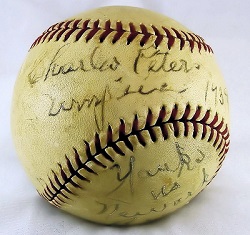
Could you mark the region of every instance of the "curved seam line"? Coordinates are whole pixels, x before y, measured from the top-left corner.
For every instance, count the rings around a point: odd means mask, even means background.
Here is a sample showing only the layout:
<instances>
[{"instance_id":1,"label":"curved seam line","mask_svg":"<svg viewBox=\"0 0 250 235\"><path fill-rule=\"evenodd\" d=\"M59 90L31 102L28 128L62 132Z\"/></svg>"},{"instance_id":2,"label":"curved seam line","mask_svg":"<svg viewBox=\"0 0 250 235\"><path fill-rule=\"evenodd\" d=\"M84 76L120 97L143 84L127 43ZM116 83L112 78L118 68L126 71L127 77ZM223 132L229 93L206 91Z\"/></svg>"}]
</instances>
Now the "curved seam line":
<instances>
[{"instance_id":1,"label":"curved seam line","mask_svg":"<svg viewBox=\"0 0 250 235\"><path fill-rule=\"evenodd\" d=\"M85 165L89 162L93 161L97 155L102 154L102 151L105 151L106 148L111 147L113 146L111 145L110 147L108 144L103 148L102 148L100 152L94 153L96 154L91 155L91 159L88 159L85 163L84 161L83 165L75 170L74 174L71 174L68 178L68 180L64 182L56 192L51 195L53 196L48 196L51 198L46 198L46 200L47 200L54 204L53 201L54 200L61 194L61 192L68 183L71 183L73 177L77 175L81 169L83 169ZM214 126L213 128L206 123L202 123L199 121L193 120L195 121L187 120L177 120L171 121L167 120L169 121L161 122L161 124L157 125L156 124L148 127L148 129L142 129L134 131L139 133L146 130L154 128L154 127L170 123L178 122L182 122L182 123L186 122L197 123L210 127L212 129L217 131L218 134L222 136L222 138L225 142L223 145L222 149L225 149L220 153L223 153L223 156L226 152L226 148L228 148L227 138L226 139L225 135L227 136L228 130L224 136L220 130L216 130L216 127ZM129 136L135 135L135 136L137 135L132 133L134 132L132 130L129 134L125 135L126 140ZM118 142L124 141L119 138L115 141L110 144L115 144ZM225 129L223 132L227 129L227 125ZM63 200L59 198L60 202L61 201ZM46 185L47 187L49 186L47 185ZM218 142L217 140L217 142L216 145Z\"/></svg>"},{"instance_id":2,"label":"curved seam line","mask_svg":"<svg viewBox=\"0 0 250 235\"><path fill-rule=\"evenodd\" d=\"M121 30L115 28L111 28L99 27L99 20L92 22L91 28L89 25L90 20L83 21L83 25L85 21L88 24L84 27L79 27L78 25L82 19L76 19L68 21L64 21L48 28L48 30L45 30L42 35L39 36L31 46L30 49L36 46L45 42L46 38L51 34L53 34L49 41L56 36L56 32L62 30L60 37L57 38L58 41L67 30L71 30L72 31L65 41L67 41L70 36L75 30L79 30L86 29L83 34L88 30L92 30L90 31L97 30L88 40L92 39L95 35L97 31L102 30L105 32L111 30L105 37L106 38L111 32L115 32L124 34L126 32L131 34L135 33L136 34L132 40L133 41L138 34L146 36L150 35L151 36L155 36L157 39L159 36L171 39L169 38L180 39L180 44L184 41L189 43L189 47L191 48L191 52L193 51L194 45L189 42L196 42L199 45L203 45L205 51L213 52L212 48L207 44L205 42L203 38L194 33L181 31L171 28L171 30L175 32L176 35L171 34L168 28L161 26L161 27L167 34L156 34L151 33L146 30L146 33L135 30L126 30L122 28ZM155 31L160 32L158 28L153 25L149 26ZM70 25L73 21L75 22L80 21L75 25ZM98 27L95 26L95 22L98 22ZM42 37L45 37L43 41L41 43ZM199 52L202 48L198 46ZM188 38L187 34L191 36L191 38ZM182 50L184 46L180 45ZM140 26L143 25L147 28L144 24L140 24ZM181 34L185 34L184 38ZM162 39L159 44L159 46L162 42ZM131 23L133 26L134 27L134 23ZM57 29L56 26L60 26ZM195 36L197 39L199 40L195 40ZM172 44L169 49L173 46ZM121 38L119 37L117 41ZM106 21L106 23L108 22L110 21ZM121 21L117 21L117 23Z\"/></svg>"}]
</instances>

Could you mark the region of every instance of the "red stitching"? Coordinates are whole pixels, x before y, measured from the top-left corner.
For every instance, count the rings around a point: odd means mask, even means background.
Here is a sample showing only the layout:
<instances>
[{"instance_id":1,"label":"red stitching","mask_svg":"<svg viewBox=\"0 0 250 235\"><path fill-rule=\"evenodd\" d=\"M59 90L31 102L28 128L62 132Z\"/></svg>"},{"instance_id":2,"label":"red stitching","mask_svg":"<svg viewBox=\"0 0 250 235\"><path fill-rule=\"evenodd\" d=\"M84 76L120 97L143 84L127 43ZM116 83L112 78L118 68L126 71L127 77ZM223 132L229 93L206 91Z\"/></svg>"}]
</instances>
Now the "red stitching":
<instances>
[{"instance_id":1,"label":"red stitching","mask_svg":"<svg viewBox=\"0 0 250 235\"><path fill-rule=\"evenodd\" d=\"M111 126L108 126L107 133L106 146L102 148L101 143L100 136L97 132L94 138L94 153L91 152L90 145L87 141L84 141L85 149L85 153L88 160L86 162L82 162L81 158L77 150L74 148L75 155L74 159L78 169L74 169L72 161L66 155L66 165L70 172L70 176L67 176L61 165L59 163L61 181L59 180L59 176L52 170L54 181L49 177L49 184L46 184L43 193L38 193L56 207L60 207L68 199L70 194L74 194L68 187L69 184L76 188L82 187L74 181L73 178L77 178L88 183L91 181L78 172L83 169L91 174L97 174L96 172L87 166L87 163L92 162L104 168L107 168L104 164L97 160L96 156L102 154L105 159L111 162L115 162L107 151L107 148L111 148L118 154L124 156L125 154L119 147L118 143L123 142L127 148L133 151L134 147L128 138L133 135L138 139L138 143L144 146L148 144L141 133L143 131L148 131L151 141L155 142L158 138L154 130L155 127L160 127L164 139L169 138L169 131L166 127L166 124L172 123L174 135L177 137L183 133L180 133L179 123L184 123L184 136L188 136L190 132L189 125L193 125L193 130L192 134L193 138L197 138L199 129L198 127L199 123L203 126L201 139L204 139L207 135L209 127L210 129L210 134L207 141L212 143L216 150L220 151L218 155L220 156L218 168L215 174L216 175L221 166L222 161L223 161L228 150L229 142L229 134L227 125L225 125L223 119L219 121L218 113L216 113L211 122L211 114L210 109L206 111L203 117L201 117L201 108L199 105L194 114L190 118L191 109L190 105L187 105L181 117L177 118L179 110L177 105L175 105L170 116L166 121L167 113L164 105L160 110L157 119L154 119L152 111L149 108L147 116L145 119L145 126L141 129L139 129L139 123L137 115L135 115L132 125L132 130L128 133L126 133L126 124L121 118L119 128L119 136L117 140L113 140L113 132Z\"/></svg>"},{"instance_id":2,"label":"red stitching","mask_svg":"<svg viewBox=\"0 0 250 235\"><path fill-rule=\"evenodd\" d=\"M46 30L35 40L30 49L38 45L52 40L57 41L63 38L63 41L67 41L73 34L76 30L78 33L74 36L75 41L77 41L81 38L84 37L87 42L92 39L96 35L99 30L103 31L99 38L100 42L103 42L112 32L116 32L113 36L112 43L116 43L123 35L126 32L130 34L126 35L127 39L127 43L128 45L133 42L138 35L142 35L140 42L140 46L144 46L148 42L151 37L153 37L154 43L156 47L157 47L163 43L163 39L167 37L167 46L170 51L174 44L178 42L180 46L180 50L182 50L187 42L192 53L197 43L197 48L200 52L203 48L205 52L214 53L211 47L205 43L204 39L197 35L189 32L179 31L173 27L169 29L164 26L158 28L153 25L147 26L142 23L139 25L140 31L138 30L134 23L130 22L129 25L129 29L124 30L122 22L118 21L112 29L110 19L103 23L102 27L99 19L93 22L89 19L84 21L81 19L75 19L73 20L65 21L53 25ZM162 35L161 31L166 32Z\"/></svg>"}]
</instances>

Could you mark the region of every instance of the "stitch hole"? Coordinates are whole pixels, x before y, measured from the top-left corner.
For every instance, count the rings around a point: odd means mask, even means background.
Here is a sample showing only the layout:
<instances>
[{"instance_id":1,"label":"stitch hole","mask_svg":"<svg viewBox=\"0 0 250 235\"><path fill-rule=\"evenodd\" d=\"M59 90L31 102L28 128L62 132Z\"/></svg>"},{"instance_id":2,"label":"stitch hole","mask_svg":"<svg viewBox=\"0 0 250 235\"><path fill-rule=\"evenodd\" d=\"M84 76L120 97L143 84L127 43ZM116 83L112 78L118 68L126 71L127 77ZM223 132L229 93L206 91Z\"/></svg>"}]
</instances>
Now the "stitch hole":
<instances>
[{"instance_id":1,"label":"stitch hole","mask_svg":"<svg viewBox=\"0 0 250 235\"><path fill-rule=\"evenodd\" d=\"M125 128L125 122L121 119L120 118L119 134L119 140L124 142L127 147L132 151L133 151L133 146L129 140L128 141L128 136L126 136L125 130L126 126ZM117 147L118 149L118 146Z\"/></svg>"},{"instance_id":2,"label":"stitch hole","mask_svg":"<svg viewBox=\"0 0 250 235\"><path fill-rule=\"evenodd\" d=\"M219 132L224 124L223 119L218 126L216 128L217 132L218 130Z\"/></svg>"},{"instance_id":3,"label":"stitch hole","mask_svg":"<svg viewBox=\"0 0 250 235\"><path fill-rule=\"evenodd\" d=\"M110 145L113 141L113 134L111 126L109 124L107 134L107 145Z\"/></svg>"},{"instance_id":4,"label":"stitch hole","mask_svg":"<svg viewBox=\"0 0 250 235\"><path fill-rule=\"evenodd\" d=\"M87 42L94 37L94 36L100 29L101 28L97 26L99 26L99 20L95 21L93 24L93 28L88 34L86 37L86 42Z\"/></svg>"},{"instance_id":5,"label":"stitch hole","mask_svg":"<svg viewBox=\"0 0 250 235\"><path fill-rule=\"evenodd\" d=\"M51 197L53 197L53 193L47 184L46 187L44 191L45 194L50 201ZM57 190L56 189L56 191L57 191Z\"/></svg>"},{"instance_id":6,"label":"stitch hole","mask_svg":"<svg viewBox=\"0 0 250 235\"><path fill-rule=\"evenodd\" d=\"M174 28L171 29L175 32L175 33L178 39L180 39L180 50L182 50L185 44L185 41L181 34L178 32L179 31Z\"/></svg>"},{"instance_id":7,"label":"stitch hole","mask_svg":"<svg viewBox=\"0 0 250 235\"><path fill-rule=\"evenodd\" d=\"M223 143L223 139L222 138L217 148L216 149L216 150L220 149Z\"/></svg>"},{"instance_id":8,"label":"stitch hole","mask_svg":"<svg viewBox=\"0 0 250 235\"><path fill-rule=\"evenodd\" d=\"M102 43L106 38L106 37L114 30L110 28L111 24L110 20L109 20L107 21L106 21L104 29L104 31L100 36L100 43Z\"/></svg>"},{"instance_id":9,"label":"stitch hole","mask_svg":"<svg viewBox=\"0 0 250 235\"><path fill-rule=\"evenodd\" d=\"M146 125L145 126L146 128L150 127L153 119L153 115L151 109L148 109L148 112L146 120Z\"/></svg>"},{"instance_id":10,"label":"stitch hole","mask_svg":"<svg viewBox=\"0 0 250 235\"><path fill-rule=\"evenodd\" d=\"M55 172L52 170L53 176L54 174L54 179L58 186L61 187L62 185L57 176Z\"/></svg>"},{"instance_id":11,"label":"stitch hole","mask_svg":"<svg viewBox=\"0 0 250 235\"><path fill-rule=\"evenodd\" d=\"M89 19L85 21L84 21L82 25L82 29L77 33L76 38L75 40L78 41L82 36L87 29L89 29L88 25L90 21Z\"/></svg>"},{"instance_id":12,"label":"stitch hole","mask_svg":"<svg viewBox=\"0 0 250 235\"><path fill-rule=\"evenodd\" d=\"M206 122L210 116L210 110L206 111L206 112L204 116L200 122L202 123L206 123Z\"/></svg>"},{"instance_id":13,"label":"stitch hole","mask_svg":"<svg viewBox=\"0 0 250 235\"><path fill-rule=\"evenodd\" d=\"M119 20L117 23L116 21L116 29L117 33L115 34L113 39L112 42L114 44L120 39L123 34L124 34L125 30L123 30L122 24Z\"/></svg>"},{"instance_id":14,"label":"stitch hole","mask_svg":"<svg viewBox=\"0 0 250 235\"><path fill-rule=\"evenodd\" d=\"M59 162L58 164L60 168L60 172L63 179L65 182L67 180L67 176L64 171L61 164Z\"/></svg>"},{"instance_id":15,"label":"stitch hole","mask_svg":"<svg viewBox=\"0 0 250 235\"><path fill-rule=\"evenodd\" d=\"M198 126L196 122L194 122L192 123L194 128L193 133L193 138L196 138L198 133Z\"/></svg>"},{"instance_id":16,"label":"stitch hole","mask_svg":"<svg viewBox=\"0 0 250 235\"><path fill-rule=\"evenodd\" d=\"M182 118L181 119L185 121L186 120L188 119L188 115L190 114L191 107L190 109L190 104L187 104L185 110L185 111Z\"/></svg>"},{"instance_id":17,"label":"stitch hole","mask_svg":"<svg viewBox=\"0 0 250 235\"><path fill-rule=\"evenodd\" d=\"M99 139L99 135L97 132L95 135L95 141L96 153L98 153L102 150L101 146L100 137Z\"/></svg>"},{"instance_id":18,"label":"stitch hole","mask_svg":"<svg viewBox=\"0 0 250 235\"><path fill-rule=\"evenodd\" d=\"M44 189L44 193L41 194L39 193L45 200L50 201L50 196L47 195L46 188ZM47 187L48 187L48 186L47 185Z\"/></svg>"},{"instance_id":19,"label":"stitch hole","mask_svg":"<svg viewBox=\"0 0 250 235\"><path fill-rule=\"evenodd\" d=\"M125 123L123 119L120 119L119 132L119 138L122 139L124 138L125 134Z\"/></svg>"},{"instance_id":20,"label":"stitch hole","mask_svg":"<svg viewBox=\"0 0 250 235\"><path fill-rule=\"evenodd\" d=\"M156 135L153 128L149 128L148 131L150 135L152 141L155 142L157 141Z\"/></svg>"},{"instance_id":21,"label":"stitch hole","mask_svg":"<svg viewBox=\"0 0 250 235\"><path fill-rule=\"evenodd\" d=\"M173 110L172 108L172 112L170 118L170 122L177 120L176 119L177 114L178 112L178 108L177 104L175 104Z\"/></svg>"},{"instance_id":22,"label":"stitch hole","mask_svg":"<svg viewBox=\"0 0 250 235\"><path fill-rule=\"evenodd\" d=\"M130 34L127 39L127 45L129 45L136 37L139 33L140 32L137 32L133 23L129 23L130 30Z\"/></svg>"},{"instance_id":23,"label":"stitch hole","mask_svg":"<svg viewBox=\"0 0 250 235\"><path fill-rule=\"evenodd\" d=\"M168 43L167 43L169 51L171 49L174 44L175 40L175 38L170 32L167 28L163 27L162 27L166 34L168 39Z\"/></svg>"},{"instance_id":24,"label":"stitch hole","mask_svg":"<svg viewBox=\"0 0 250 235\"><path fill-rule=\"evenodd\" d=\"M184 136L187 137L189 132L189 127L187 122L185 120L184 123Z\"/></svg>"},{"instance_id":25,"label":"stitch hole","mask_svg":"<svg viewBox=\"0 0 250 235\"><path fill-rule=\"evenodd\" d=\"M58 204L58 207L61 207L62 203L66 203L64 200L58 197L55 199L53 199L55 200L50 202L54 204L56 203L57 204L56 207ZM66 195L62 194L60 194L64 196ZM59 201L60 202L57 201L58 199Z\"/></svg>"},{"instance_id":26,"label":"stitch hole","mask_svg":"<svg viewBox=\"0 0 250 235\"><path fill-rule=\"evenodd\" d=\"M142 38L140 42L140 46L142 47L146 44L149 39L151 35L148 31L146 26L144 24L140 24L141 31L144 36Z\"/></svg>"},{"instance_id":27,"label":"stitch hole","mask_svg":"<svg viewBox=\"0 0 250 235\"><path fill-rule=\"evenodd\" d=\"M125 154L115 143L111 145L111 146L115 152L122 156L125 156Z\"/></svg>"},{"instance_id":28,"label":"stitch hole","mask_svg":"<svg viewBox=\"0 0 250 235\"><path fill-rule=\"evenodd\" d=\"M50 178L49 179L50 185L53 190L56 191L58 190L55 186Z\"/></svg>"},{"instance_id":29,"label":"stitch hole","mask_svg":"<svg viewBox=\"0 0 250 235\"><path fill-rule=\"evenodd\" d=\"M205 138L207 133L207 129L206 125L203 124L203 126L202 137L200 138L204 139Z\"/></svg>"},{"instance_id":30,"label":"stitch hole","mask_svg":"<svg viewBox=\"0 0 250 235\"><path fill-rule=\"evenodd\" d=\"M218 120L218 115L217 112L213 120L209 125L212 129L217 122Z\"/></svg>"},{"instance_id":31,"label":"stitch hole","mask_svg":"<svg viewBox=\"0 0 250 235\"><path fill-rule=\"evenodd\" d=\"M142 134L140 133L142 132L138 132L136 136L140 144L145 147L146 146L146 142Z\"/></svg>"},{"instance_id":32,"label":"stitch hole","mask_svg":"<svg viewBox=\"0 0 250 235\"><path fill-rule=\"evenodd\" d=\"M193 120L197 120L199 117L201 112L201 108L202 107L198 106L194 115L192 119Z\"/></svg>"},{"instance_id":33,"label":"stitch hole","mask_svg":"<svg viewBox=\"0 0 250 235\"><path fill-rule=\"evenodd\" d=\"M213 145L215 147L219 139L219 133L217 131L216 136L216 138Z\"/></svg>"},{"instance_id":34,"label":"stitch hole","mask_svg":"<svg viewBox=\"0 0 250 235\"><path fill-rule=\"evenodd\" d=\"M190 46L191 52L193 52L194 46L194 41L188 37L187 33L184 32L184 31L180 31L185 35L187 41L188 41Z\"/></svg>"},{"instance_id":35,"label":"stitch hole","mask_svg":"<svg viewBox=\"0 0 250 235\"><path fill-rule=\"evenodd\" d=\"M211 127L211 131L208 141L209 143L211 141L214 135L214 131Z\"/></svg>"},{"instance_id":36,"label":"stitch hole","mask_svg":"<svg viewBox=\"0 0 250 235\"><path fill-rule=\"evenodd\" d=\"M103 168L107 168L107 166L102 164L102 163L95 158L93 158L92 161L96 163L94 164L96 164L102 167ZM97 172L96 174L98 175Z\"/></svg>"},{"instance_id":37,"label":"stitch hole","mask_svg":"<svg viewBox=\"0 0 250 235\"><path fill-rule=\"evenodd\" d=\"M168 131L166 125L163 123L164 124L160 125L161 131L164 139L165 141L168 137Z\"/></svg>"},{"instance_id":38,"label":"stitch hole","mask_svg":"<svg viewBox=\"0 0 250 235\"><path fill-rule=\"evenodd\" d=\"M150 27L152 27L155 33L156 38L154 44L155 42L155 46L158 47L163 39L163 35L161 35L161 34L157 28L153 25Z\"/></svg>"},{"instance_id":39,"label":"stitch hole","mask_svg":"<svg viewBox=\"0 0 250 235\"><path fill-rule=\"evenodd\" d=\"M113 158L104 150L103 152L102 150L102 155L107 159L112 162L114 162Z\"/></svg>"},{"instance_id":40,"label":"stitch hole","mask_svg":"<svg viewBox=\"0 0 250 235\"><path fill-rule=\"evenodd\" d=\"M179 136L179 126L177 121L175 121L173 122L174 132L174 136L177 137Z\"/></svg>"},{"instance_id":41,"label":"stitch hole","mask_svg":"<svg viewBox=\"0 0 250 235\"><path fill-rule=\"evenodd\" d=\"M166 111L165 106L161 106L163 107L160 109L159 115L157 120L156 125L161 125L161 124L163 121L166 115Z\"/></svg>"},{"instance_id":42,"label":"stitch hole","mask_svg":"<svg viewBox=\"0 0 250 235\"><path fill-rule=\"evenodd\" d=\"M142 47L146 44L145 43L142 39L140 42L140 46Z\"/></svg>"},{"instance_id":43,"label":"stitch hole","mask_svg":"<svg viewBox=\"0 0 250 235\"><path fill-rule=\"evenodd\" d=\"M85 152L88 159L89 161L92 157L92 153L91 155L90 147L88 142L84 140L85 148Z\"/></svg>"},{"instance_id":44,"label":"stitch hole","mask_svg":"<svg viewBox=\"0 0 250 235\"><path fill-rule=\"evenodd\" d=\"M134 118L132 129L132 134L136 133L138 130L138 120L137 113Z\"/></svg>"},{"instance_id":45,"label":"stitch hole","mask_svg":"<svg viewBox=\"0 0 250 235\"><path fill-rule=\"evenodd\" d=\"M75 161L78 167L80 167L82 164L81 159L80 161L80 156L78 152L74 147L73 149L75 153Z\"/></svg>"}]
</instances>

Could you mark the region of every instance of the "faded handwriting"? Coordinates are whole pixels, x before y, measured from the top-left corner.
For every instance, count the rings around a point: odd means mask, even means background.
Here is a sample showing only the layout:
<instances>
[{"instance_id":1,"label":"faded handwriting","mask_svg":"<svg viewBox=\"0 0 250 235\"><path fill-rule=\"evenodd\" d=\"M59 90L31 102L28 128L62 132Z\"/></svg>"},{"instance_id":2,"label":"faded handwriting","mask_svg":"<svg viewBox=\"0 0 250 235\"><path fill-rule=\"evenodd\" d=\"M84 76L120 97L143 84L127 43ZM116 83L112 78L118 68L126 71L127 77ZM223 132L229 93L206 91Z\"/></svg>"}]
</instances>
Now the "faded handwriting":
<instances>
[{"instance_id":1,"label":"faded handwriting","mask_svg":"<svg viewBox=\"0 0 250 235\"><path fill-rule=\"evenodd\" d=\"M209 182L210 182L208 178L210 176L206 173L206 169L204 168L202 168L203 178L202 186L203 185Z\"/></svg>"},{"instance_id":2,"label":"faded handwriting","mask_svg":"<svg viewBox=\"0 0 250 235\"><path fill-rule=\"evenodd\" d=\"M131 87L131 85L128 85L125 89L122 95L118 96L117 99L118 100L125 97L126 96L133 94L147 95L151 94L155 92L161 92L159 93L166 92L172 92L181 93L185 92L188 88L182 89L178 91L176 89L176 91L172 89L168 88L169 87L167 83L163 83L158 87L160 88L155 87L150 89L145 89L144 85L141 85L137 88L133 90Z\"/></svg>"},{"instance_id":3,"label":"faded handwriting","mask_svg":"<svg viewBox=\"0 0 250 235\"><path fill-rule=\"evenodd\" d=\"M97 201L96 202L102 206L102 209L96 214L103 214L107 212L108 212L109 215L111 215L115 213L119 209L120 205L119 203L111 204L113 205L108 205L108 204Z\"/></svg>"},{"instance_id":4,"label":"faded handwriting","mask_svg":"<svg viewBox=\"0 0 250 235\"><path fill-rule=\"evenodd\" d=\"M67 44L60 47L52 57L52 59L48 65L45 68L42 73L38 74L36 72L40 69L41 61L36 62L33 67L31 72L29 74L29 84L33 84L37 82L42 79L45 81L52 77L56 77L60 75L67 75L67 74L79 71L84 72L97 71L101 72L106 71L116 71L121 64L120 63L116 56L110 56L108 57L105 53L106 59L101 55L101 51L100 47L95 47L92 51L90 55L85 55L86 58L80 58L84 56L84 54L79 50L79 59L73 60L69 62L65 63L64 60L62 62L60 59L66 53L68 48L70 44Z\"/></svg>"},{"instance_id":5,"label":"faded handwriting","mask_svg":"<svg viewBox=\"0 0 250 235\"><path fill-rule=\"evenodd\" d=\"M130 85L124 88L124 90L121 89L121 93L120 93L113 89L115 93L112 93L110 87L107 85L103 91L100 96L95 94L85 97L81 99L71 98L66 99L62 101L57 101L57 99L50 95L44 94L49 97L51 101L50 107L48 112L48 116L56 116L64 112L68 112L74 110L80 112L84 108L91 109L92 107L95 122L98 130L102 130L105 118L106 105L109 101L113 99L115 100L119 100L130 95L137 94L145 96L153 93L160 92L158 93L168 92L183 93L189 88L185 88L181 90L176 90L169 89L167 83L162 83L157 87L146 89L143 85L139 85L139 87L132 89Z\"/></svg>"},{"instance_id":6,"label":"faded handwriting","mask_svg":"<svg viewBox=\"0 0 250 235\"><path fill-rule=\"evenodd\" d=\"M136 74L147 73L147 77L151 73L156 73L162 71L167 73L170 72L179 72L181 71L185 73L189 73L190 71L194 69L198 70L200 69L200 65L196 63L190 63L186 60L182 59L176 60L171 59L170 54L167 50L167 52L162 52L161 50L157 49L156 50L154 46L149 46L151 47L141 49L139 50L134 62L134 71Z\"/></svg>"},{"instance_id":7,"label":"faded handwriting","mask_svg":"<svg viewBox=\"0 0 250 235\"><path fill-rule=\"evenodd\" d=\"M181 203L182 202L182 198L180 198L174 201L174 206L175 206Z\"/></svg>"},{"instance_id":8,"label":"faded handwriting","mask_svg":"<svg viewBox=\"0 0 250 235\"><path fill-rule=\"evenodd\" d=\"M117 171L117 180L119 183L119 185L117 187L107 194L108 195L109 195L116 191L128 180L129 180L130 191L132 195L134 191L133 184L133 172L135 160L135 157L131 155L129 163L129 168L127 172L123 177L121 173L122 170L120 165L118 164L117 163L110 168L111 170L116 169Z\"/></svg>"},{"instance_id":9,"label":"faded handwriting","mask_svg":"<svg viewBox=\"0 0 250 235\"><path fill-rule=\"evenodd\" d=\"M206 155L199 149L196 150L200 153L201 157L196 159L195 161L198 163L200 163L204 160Z\"/></svg>"},{"instance_id":10,"label":"faded handwriting","mask_svg":"<svg viewBox=\"0 0 250 235\"><path fill-rule=\"evenodd\" d=\"M81 59L75 62L71 62L63 64L60 64L57 62L61 55L66 52L66 50L62 52L62 48L63 49L65 45L64 45L57 51L50 64L44 79L44 81L47 80L47 79L50 74L53 78L53 76L57 76L60 74L64 75L73 72L80 71L87 72L95 70L102 72L107 70L114 71L119 67L120 63L116 57L114 56L110 58L106 59L108 58L103 59L103 58L100 54L100 49L99 47L95 47L91 53L89 58L85 59Z\"/></svg>"},{"instance_id":11,"label":"faded handwriting","mask_svg":"<svg viewBox=\"0 0 250 235\"><path fill-rule=\"evenodd\" d=\"M168 204L164 203L161 208L157 209L158 208L153 207L143 212L141 211L132 212L124 211L126 210L122 209L122 205L119 203L109 204L97 201L96 202L97 204L101 206L100 211L96 213L99 215L103 214L107 214L109 216L114 216L112 215L118 216L124 219L124 222L127 222L129 218L129 222L133 222L137 217L148 215L152 213L160 213L166 210L167 209L167 205ZM121 222L120 220L119 222Z\"/></svg>"},{"instance_id":12,"label":"faded handwriting","mask_svg":"<svg viewBox=\"0 0 250 235\"><path fill-rule=\"evenodd\" d=\"M94 119L98 130L102 130L105 114L105 103L110 100L111 100L112 97L110 93L109 87L107 86L104 90L101 96L99 97L96 95L92 95L91 97L82 99L83 100L77 100L73 98L68 102L64 101L59 103L56 103L56 99L47 94L46 95L50 97L52 103L51 104L48 115L51 116L57 116L59 113L64 112L71 111L72 109L76 109L79 113L84 107L89 108L93 107Z\"/></svg>"},{"instance_id":13,"label":"faded handwriting","mask_svg":"<svg viewBox=\"0 0 250 235\"><path fill-rule=\"evenodd\" d=\"M180 163L180 166L178 176L179 177L181 176L184 166L186 166L189 171L194 169L190 166L191 164L191 159L189 155L187 153L183 152L184 150L184 148L180 146L178 142L175 143L176 148Z\"/></svg>"},{"instance_id":14,"label":"faded handwriting","mask_svg":"<svg viewBox=\"0 0 250 235\"><path fill-rule=\"evenodd\" d=\"M138 171L137 176L140 178L156 177L159 173L163 173L167 172L170 173L174 173L178 171L178 177L180 177L182 173L184 167L186 166L187 170L189 171L193 170L193 167L191 167L191 162L192 164L191 157L184 151L185 149L177 142L176 141L175 146L178 158L178 163L176 167L170 167L168 163L166 162L162 164L160 164L155 168L151 169L147 169ZM199 157L194 160L196 164L201 164L204 160L206 156L200 149L197 149L197 151L200 155L200 157Z\"/></svg>"},{"instance_id":15,"label":"faded handwriting","mask_svg":"<svg viewBox=\"0 0 250 235\"><path fill-rule=\"evenodd\" d=\"M135 218L137 216L142 216L147 215L153 212L160 213L158 212L162 212L167 208L167 204L165 203L164 203L162 208L158 210L155 208L154 207L149 210L150 211L144 212L139 212L139 211L135 213L131 214L127 212L123 212L119 213L120 216L128 218Z\"/></svg>"},{"instance_id":16,"label":"faded handwriting","mask_svg":"<svg viewBox=\"0 0 250 235\"><path fill-rule=\"evenodd\" d=\"M31 71L28 74L28 82L32 88L38 81L44 79L45 71L44 67L47 67L44 64L46 60L46 53L44 52L43 54L38 57L40 58L35 59L31 67Z\"/></svg>"},{"instance_id":17,"label":"faded handwriting","mask_svg":"<svg viewBox=\"0 0 250 235\"><path fill-rule=\"evenodd\" d=\"M187 202L185 201L193 195L193 193L189 191L188 190L187 195L185 198L181 198L183 197L177 199L177 200L174 201L174 206L175 206L181 203L181 201L182 203L184 199L184 202Z\"/></svg>"},{"instance_id":18,"label":"faded handwriting","mask_svg":"<svg viewBox=\"0 0 250 235\"><path fill-rule=\"evenodd\" d=\"M219 104L221 105L228 104L228 96L227 89L217 85L209 81L208 81L206 86L205 97L205 102L207 102L209 98L210 99L211 99L214 105L218 105Z\"/></svg>"},{"instance_id":19,"label":"faded handwriting","mask_svg":"<svg viewBox=\"0 0 250 235\"><path fill-rule=\"evenodd\" d=\"M163 72L167 73L174 72L174 73L179 72L188 73L193 70L200 70L201 66L200 64L194 62L190 62L182 58L178 59L173 59L171 54L168 50L164 52L152 46L146 48L140 49L135 53L135 57L130 60L131 64L126 65L126 69L121 57L119 58L115 53L108 53L100 46L93 48L90 54L86 54L85 50L76 52L73 60L69 58L67 62L65 62L65 58L69 57L67 54L71 44L68 43L62 46L56 51L49 51L41 55L39 59L35 60L28 75L29 84L33 87L34 84L41 80L46 81L51 78L60 76L61 80L66 75L78 72L86 73L95 71L100 72L110 71L108 72L116 71L120 68L130 70L136 74L141 74L146 78L153 73ZM77 76L78 79L82 77L86 78L86 76ZM49 60L48 58L53 58Z\"/></svg>"},{"instance_id":20,"label":"faded handwriting","mask_svg":"<svg viewBox=\"0 0 250 235\"><path fill-rule=\"evenodd\" d=\"M167 196L172 192L178 189L179 187L180 189L180 185L176 182L175 181L171 188L169 188L165 185L162 186L159 192L156 192L152 190L151 192L151 196L152 195L154 200L158 200L161 197L165 197Z\"/></svg>"},{"instance_id":21,"label":"faded handwriting","mask_svg":"<svg viewBox=\"0 0 250 235\"><path fill-rule=\"evenodd\" d=\"M141 178L153 177L160 173L161 172L176 172L179 166L175 167L177 168L171 169L167 163L162 164L164 165L158 165L157 168L152 170L153 169L147 170L140 170L138 173L138 177Z\"/></svg>"}]
</instances>

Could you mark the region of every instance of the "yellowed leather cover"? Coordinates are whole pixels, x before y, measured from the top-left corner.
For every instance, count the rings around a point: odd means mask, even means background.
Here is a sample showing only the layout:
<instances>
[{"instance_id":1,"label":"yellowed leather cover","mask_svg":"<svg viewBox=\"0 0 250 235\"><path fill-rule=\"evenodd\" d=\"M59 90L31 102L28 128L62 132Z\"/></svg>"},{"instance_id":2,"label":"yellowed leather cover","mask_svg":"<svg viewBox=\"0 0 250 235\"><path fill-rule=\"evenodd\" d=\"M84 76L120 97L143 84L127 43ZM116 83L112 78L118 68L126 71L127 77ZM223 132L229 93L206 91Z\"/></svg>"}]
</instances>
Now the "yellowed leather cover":
<instances>
[{"instance_id":1,"label":"yellowed leather cover","mask_svg":"<svg viewBox=\"0 0 250 235\"><path fill-rule=\"evenodd\" d=\"M130 7L104 7L83 13L52 26L37 38L30 48L15 85L12 109L12 128L15 145L23 166L39 194L51 204L68 212L92 221L108 224L136 224L159 218L185 205L208 185L220 169L229 145L229 124L228 95L224 81L215 60L213 50L203 39L172 19L148 10Z\"/></svg>"}]
</instances>

